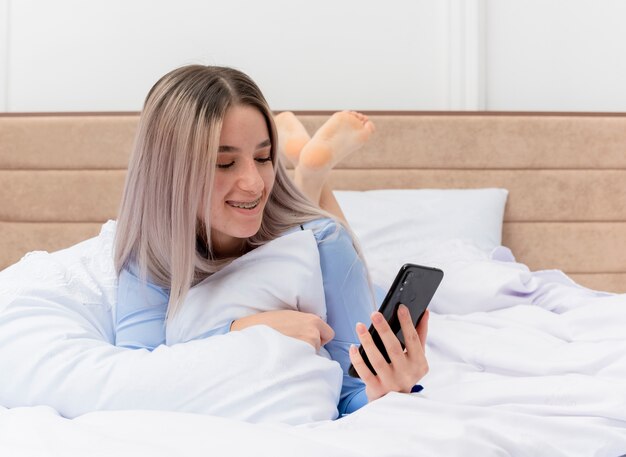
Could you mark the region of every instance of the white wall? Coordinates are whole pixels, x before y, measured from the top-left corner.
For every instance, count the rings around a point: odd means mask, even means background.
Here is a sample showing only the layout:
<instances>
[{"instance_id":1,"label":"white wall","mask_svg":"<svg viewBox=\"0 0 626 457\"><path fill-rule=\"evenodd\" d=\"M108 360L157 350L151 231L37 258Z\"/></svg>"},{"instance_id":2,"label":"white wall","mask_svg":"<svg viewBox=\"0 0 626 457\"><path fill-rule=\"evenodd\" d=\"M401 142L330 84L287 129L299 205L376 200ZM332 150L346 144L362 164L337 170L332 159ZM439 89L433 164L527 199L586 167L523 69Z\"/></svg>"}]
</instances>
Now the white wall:
<instances>
[{"instance_id":1,"label":"white wall","mask_svg":"<svg viewBox=\"0 0 626 457\"><path fill-rule=\"evenodd\" d=\"M0 111L6 110L8 95L8 68L9 34L9 0L0 0Z\"/></svg>"},{"instance_id":2,"label":"white wall","mask_svg":"<svg viewBox=\"0 0 626 457\"><path fill-rule=\"evenodd\" d=\"M488 0L486 11L486 67L487 107L494 110L626 111L626 0Z\"/></svg>"},{"instance_id":3,"label":"white wall","mask_svg":"<svg viewBox=\"0 0 626 457\"><path fill-rule=\"evenodd\" d=\"M0 0L0 111L137 111L151 85L166 71L186 63L230 65L249 73L260 85L274 109L444 110L448 109L558 111L626 111L626 28L620 24L626 16L626 2L620 0L319 0L312 2L292 0L89 0Z\"/></svg>"},{"instance_id":4,"label":"white wall","mask_svg":"<svg viewBox=\"0 0 626 457\"><path fill-rule=\"evenodd\" d=\"M445 82L446 66L445 34L446 2L403 0L381 9L381 2L369 0L318 0L314 2L240 0L236 1L170 0L3 0L11 2L9 56L6 65L8 96L4 109L9 111L110 110L139 110L145 94L158 77L174 67L189 63L231 65L246 71L260 84L274 109L435 109L447 103Z\"/></svg>"}]
</instances>

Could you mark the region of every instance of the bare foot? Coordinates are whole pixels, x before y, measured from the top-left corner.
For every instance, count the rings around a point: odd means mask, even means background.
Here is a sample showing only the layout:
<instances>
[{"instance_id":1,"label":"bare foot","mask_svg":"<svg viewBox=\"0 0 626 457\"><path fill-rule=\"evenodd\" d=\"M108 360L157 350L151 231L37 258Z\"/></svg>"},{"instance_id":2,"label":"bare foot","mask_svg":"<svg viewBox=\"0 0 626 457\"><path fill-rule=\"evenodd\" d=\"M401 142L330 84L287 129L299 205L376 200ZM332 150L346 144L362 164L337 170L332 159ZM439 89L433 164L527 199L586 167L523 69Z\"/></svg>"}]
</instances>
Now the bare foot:
<instances>
[{"instance_id":1,"label":"bare foot","mask_svg":"<svg viewBox=\"0 0 626 457\"><path fill-rule=\"evenodd\" d=\"M298 166L304 172L312 172L329 171L346 156L362 147L367 141L375 129L374 124L363 114L352 111L342 111L336 113L317 131L313 137L302 149Z\"/></svg>"},{"instance_id":2,"label":"bare foot","mask_svg":"<svg viewBox=\"0 0 626 457\"><path fill-rule=\"evenodd\" d=\"M282 112L274 117L278 136L278 151L284 155L295 167L298 164L301 151L311 138L305 128L292 112Z\"/></svg>"},{"instance_id":3,"label":"bare foot","mask_svg":"<svg viewBox=\"0 0 626 457\"><path fill-rule=\"evenodd\" d=\"M367 141L375 129L373 123L363 114L351 111L342 111L332 115L330 119L324 123L309 142L305 144L300 153L298 162L294 172L294 182L311 201L341 218L345 219L332 194L332 190L327 181L330 172L335 165L348 155L362 147Z\"/></svg>"}]
</instances>

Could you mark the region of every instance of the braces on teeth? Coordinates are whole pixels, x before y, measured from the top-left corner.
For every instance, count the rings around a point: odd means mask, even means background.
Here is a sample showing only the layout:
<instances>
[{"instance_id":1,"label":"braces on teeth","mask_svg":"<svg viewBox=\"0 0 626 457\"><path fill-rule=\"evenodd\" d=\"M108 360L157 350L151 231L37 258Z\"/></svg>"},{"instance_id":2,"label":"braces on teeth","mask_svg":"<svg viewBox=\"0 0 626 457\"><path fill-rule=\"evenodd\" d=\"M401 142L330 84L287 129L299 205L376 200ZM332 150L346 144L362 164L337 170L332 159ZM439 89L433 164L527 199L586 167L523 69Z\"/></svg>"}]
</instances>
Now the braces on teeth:
<instances>
[{"instance_id":1,"label":"braces on teeth","mask_svg":"<svg viewBox=\"0 0 626 457\"><path fill-rule=\"evenodd\" d=\"M234 204L236 203L231 203L232 206L245 209L250 209L256 207L260 201L260 199L250 203L240 203Z\"/></svg>"}]
</instances>

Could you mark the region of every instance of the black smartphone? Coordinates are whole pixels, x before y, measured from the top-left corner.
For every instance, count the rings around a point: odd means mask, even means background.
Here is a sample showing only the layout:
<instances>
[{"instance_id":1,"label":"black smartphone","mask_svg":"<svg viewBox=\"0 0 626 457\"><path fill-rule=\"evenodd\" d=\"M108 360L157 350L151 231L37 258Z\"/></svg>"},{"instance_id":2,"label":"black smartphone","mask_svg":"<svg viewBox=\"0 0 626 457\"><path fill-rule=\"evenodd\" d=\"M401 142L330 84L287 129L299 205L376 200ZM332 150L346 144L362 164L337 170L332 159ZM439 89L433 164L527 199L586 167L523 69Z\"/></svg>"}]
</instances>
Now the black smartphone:
<instances>
[{"instance_id":1,"label":"black smartphone","mask_svg":"<svg viewBox=\"0 0 626 457\"><path fill-rule=\"evenodd\" d=\"M397 311L400 304L408 306L413 322L413 327L417 326L443 278L443 271L435 268L412 264L405 264L400 269L379 309L404 348L405 346ZM390 359L379 335L374 326L370 325L369 331L376 345L387 362L390 363ZM369 369L376 374L362 346L360 346L359 351ZM351 363L349 374L354 377L360 377Z\"/></svg>"}]
</instances>

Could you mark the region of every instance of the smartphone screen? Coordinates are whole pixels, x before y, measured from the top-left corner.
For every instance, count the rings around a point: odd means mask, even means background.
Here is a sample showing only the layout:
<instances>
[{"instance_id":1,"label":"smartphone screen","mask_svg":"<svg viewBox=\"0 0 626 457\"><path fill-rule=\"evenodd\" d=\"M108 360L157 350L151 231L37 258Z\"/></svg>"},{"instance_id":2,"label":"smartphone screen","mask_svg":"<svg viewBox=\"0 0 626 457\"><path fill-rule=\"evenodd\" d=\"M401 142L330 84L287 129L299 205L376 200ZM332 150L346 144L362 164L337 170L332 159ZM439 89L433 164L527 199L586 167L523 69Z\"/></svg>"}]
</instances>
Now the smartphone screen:
<instances>
[{"instance_id":1,"label":"smartphone screen","mask_svg":"<svg viewBox=\"0 0 626 457\"><path fill-rule=\"evenodd\" d=\"M379 310L386 320L404 348L405 346L397 311L400 304L408 306L413 322L413 327L417 326L443 278L443 271L439 269L412 264L405 264L400 269ZM379 335L372 324L369 331L376 345L387 362L390 363L390 359ZM361 345L359 351L369 369L375 374L376 373ZM359 377L352 364L349 369L349 374L354 377Z\"/></svg>"}]
</instances>

